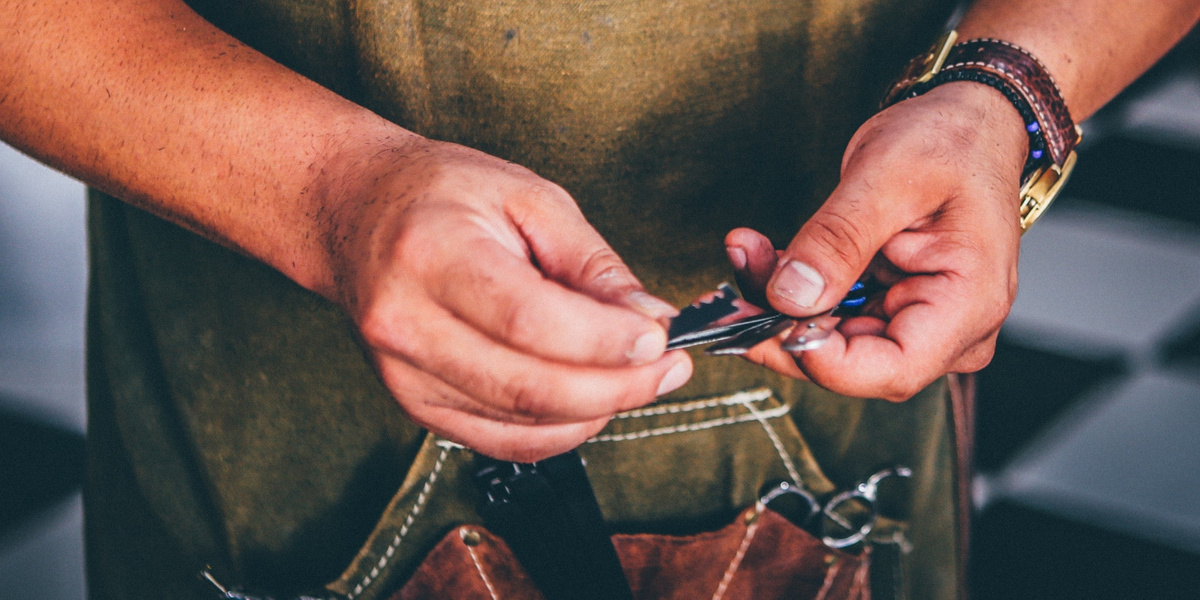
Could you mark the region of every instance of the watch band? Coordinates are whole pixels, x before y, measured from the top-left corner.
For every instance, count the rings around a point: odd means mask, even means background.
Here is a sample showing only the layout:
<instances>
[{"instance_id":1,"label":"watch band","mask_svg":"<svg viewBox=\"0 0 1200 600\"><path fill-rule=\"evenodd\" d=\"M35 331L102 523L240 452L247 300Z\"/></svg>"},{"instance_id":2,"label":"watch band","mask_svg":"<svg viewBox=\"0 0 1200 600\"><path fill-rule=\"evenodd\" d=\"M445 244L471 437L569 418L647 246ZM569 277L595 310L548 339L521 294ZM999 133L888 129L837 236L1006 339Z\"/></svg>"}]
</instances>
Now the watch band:
<instances>
[{"instance_id":1,"label":"watch band","mask_svg":"<svg viewBox=\"0 0 1200 600\"><path fill-rule=\"evenodd\" d=\"M1020 219L1022 230L1027 230L1059 193L1073 169L1075 162L1074 148L1080 139L1081 131L1074 123L1059 90L1047 70L1032 54L1010 43L993 39L976 39L956 44L957 33L949 30L929 51L910 62L898 80L890 87L881 104L885 107L907 98L918 96L938 85L952 81L976 81L1001 91L1021 114L1030 138L1030 151L1022 176Z\"/></svg>"}]
</instances>

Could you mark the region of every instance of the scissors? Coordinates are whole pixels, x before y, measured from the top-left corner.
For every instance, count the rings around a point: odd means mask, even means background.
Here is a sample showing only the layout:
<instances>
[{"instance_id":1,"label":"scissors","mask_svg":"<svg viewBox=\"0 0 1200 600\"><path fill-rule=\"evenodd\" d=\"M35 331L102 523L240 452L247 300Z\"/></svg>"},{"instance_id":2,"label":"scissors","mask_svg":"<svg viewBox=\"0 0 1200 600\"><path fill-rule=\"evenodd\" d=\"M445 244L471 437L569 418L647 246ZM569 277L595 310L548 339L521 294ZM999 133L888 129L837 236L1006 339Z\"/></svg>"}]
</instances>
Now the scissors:
<instances>
[{"instance_id":1,"label":"scissors","mask_svg":"<svg viewBox=\"0 0 1200 600\"><path fill-rule=\"evenodd\" d=\"M800 485L784 481L770 487L759 500L760 505L775 509L801 527L819 537L828 547L841 549L850 547L865 540L873 530L879 517L879 490L881 482L893 476L908 481L912 476L912 469L902 466L895 466L878 471L849 490L838 493L823 503ZM801 501L801 506L780 504L785 498Z\"/></svg>"}]
</instances>

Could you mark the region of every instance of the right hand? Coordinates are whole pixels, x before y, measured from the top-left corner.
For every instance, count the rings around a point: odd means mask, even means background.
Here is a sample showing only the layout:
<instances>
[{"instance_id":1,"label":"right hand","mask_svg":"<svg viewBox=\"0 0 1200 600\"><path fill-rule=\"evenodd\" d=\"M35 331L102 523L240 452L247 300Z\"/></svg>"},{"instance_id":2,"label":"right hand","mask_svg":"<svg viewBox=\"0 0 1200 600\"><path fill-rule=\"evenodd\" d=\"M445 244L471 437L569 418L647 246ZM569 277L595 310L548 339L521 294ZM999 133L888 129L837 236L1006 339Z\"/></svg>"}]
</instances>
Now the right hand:
<instances>
[{"instance_id":1,"label":"right hand","mask_svg":"<svg viewBox=\"0 0 1200 600\"><path fill-rule=\"evenodd\" d=\"M572 449L599 431L616 412L642 406L684 384L693 369L686 352L665 352L665 321L676 312L668 303L650 296L610 247L587 222L570 196L561 188L516 165L458 145L423 140L384 153L356 175L330 213L327 234L334 267L333 289L325 292L343 305L354 319L381 379L412 420L442 436L499 459L530 462Z\"/></svg>"}]
</instances>

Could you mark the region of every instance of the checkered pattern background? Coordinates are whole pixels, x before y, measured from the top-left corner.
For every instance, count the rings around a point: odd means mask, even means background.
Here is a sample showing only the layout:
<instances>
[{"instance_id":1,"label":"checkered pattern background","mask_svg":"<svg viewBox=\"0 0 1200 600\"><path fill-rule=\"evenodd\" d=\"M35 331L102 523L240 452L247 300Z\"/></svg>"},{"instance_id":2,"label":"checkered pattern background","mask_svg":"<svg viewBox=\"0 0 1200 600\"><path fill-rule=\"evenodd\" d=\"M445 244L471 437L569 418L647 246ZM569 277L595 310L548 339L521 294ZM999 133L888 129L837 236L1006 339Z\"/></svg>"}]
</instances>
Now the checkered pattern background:
<instances>
[{"instance_id":1,"label":"checkered pattern background","mask_svg":"<svg viewBox=\"0 0 1200 600\"><path fill-rule=\"evenodd\" d=\"M976 511L971 581L975 599L1157 599L1200 596L1200 438L1191 431L1200 418L1200 38L1194 35L1088 124L1078 170L1058 204L1022 241L1021 292L1003 331L994 363L979 376ZM86 275L82 187L0 146L0 598L83 599L84 593L80 486L83 470L83 311Z\"/></svg>"}]
</instances>

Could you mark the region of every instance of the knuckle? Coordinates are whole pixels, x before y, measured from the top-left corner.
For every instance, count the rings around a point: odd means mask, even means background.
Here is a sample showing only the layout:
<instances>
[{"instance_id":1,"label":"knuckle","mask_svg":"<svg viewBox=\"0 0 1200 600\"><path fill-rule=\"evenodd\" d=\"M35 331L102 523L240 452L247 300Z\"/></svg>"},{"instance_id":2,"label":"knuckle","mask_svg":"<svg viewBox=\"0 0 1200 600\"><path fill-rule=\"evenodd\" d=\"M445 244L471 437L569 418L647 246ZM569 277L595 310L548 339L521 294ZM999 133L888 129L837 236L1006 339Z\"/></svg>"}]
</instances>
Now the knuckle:
<instances>
[{"instance_id":1,"label":"knuckle","mask_svg":"<svg viewBox=\"0 0 1200 600\"><path fill-rule=\"evenodd\" d=\"M995 352L994 346L986 345L982 347L974 349L965 354L961 359L954 370L957 372L976 372L983 369L993 360Z\"/></svg>"},{"instance_id":2,"label":"knuckle","mask_svg":"<svg viewBox=\"0 0 1200 600\"><path fill-rule=\"evenodd\" d=\"M904 374L895 377L884 385L884 392L881 397L891 402L903 402L914 396L925 387L925 383L914 376L909 374Z\"/></svg>"},{"instance_id":3,"label":"knuckle","mask_svg":"<svg viewBox=\"0 0 1200 600\"><path fill-rule=\"evenodd\" d=\"M578 280L591 283L606 282L610 287L614 285L623 286L635 286L636 282L631 273L617 254L610 247L604 246L595 249L582 261Z\"/></svg>"},{"instance_id":4,"label":"knuckle","mask_svg":"<svg viewBox=\"0 0 1200 600\"><path fill-rule=\"evenodd\" d=\"M520 206L523 212L532 215L539 215L543 218L550 218L564 210L577 213L578 209L574 201L566 190L558 185L529 173L532 179L522 182L522 187L510 197L510 201L516 206Z\"/></svg>"},{"instance_id":5,"label":"knuckle","mask_svg":"<svg viewBox=\"0 0 1200 600\"><path fill-rule=\"evenodd\" d=\"M500 392L509 411L515 415L530 417L535 419L544 415L548 407L547 396L543 388L524 376L513 376L500 385Z\"/></svg>"},{"instance_id":6,"label":"knuckle","mask_svg":"<svg viewBox=\"0 0 1200 600\"><path fill-rule=\"evenodd\" d=\"M497 306L499 326L499 333L505 341L516 347L528 347L536 345L537 340L535 330L541 319L537 314L524 303L506 302Z\"/></svg>"},{"instance_id":7,"label":"knuckle","mask_svg":"<svg viewBox=\"0 0 1200 600\"><path fill-rule=\"evenodd\" d=\"M375 348L386 347L391 339L392 321L387 311L381 308L379 303L375 301L369 301L361 307L361 315L359 319L359 329L364 342L369 346Z\"/></svg>"},{"instance_id":8,"label":"knuckle","mask_svg":"<svg viewBox=\"0 0 1200 600\"><path fill-rule=\"evenodd\" d=\"M858 219L840 213L830 212L813 219L808 235L825 258L842 266L855 267L866 263L870 257L870 252L867 247L870 243L867 233L858 223Z\"/></svg>"}]
</instances>

